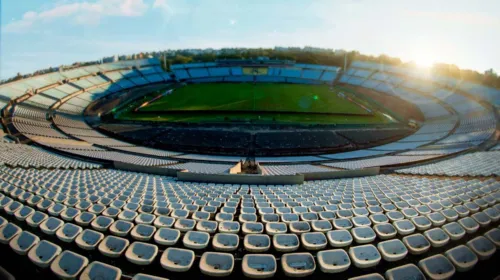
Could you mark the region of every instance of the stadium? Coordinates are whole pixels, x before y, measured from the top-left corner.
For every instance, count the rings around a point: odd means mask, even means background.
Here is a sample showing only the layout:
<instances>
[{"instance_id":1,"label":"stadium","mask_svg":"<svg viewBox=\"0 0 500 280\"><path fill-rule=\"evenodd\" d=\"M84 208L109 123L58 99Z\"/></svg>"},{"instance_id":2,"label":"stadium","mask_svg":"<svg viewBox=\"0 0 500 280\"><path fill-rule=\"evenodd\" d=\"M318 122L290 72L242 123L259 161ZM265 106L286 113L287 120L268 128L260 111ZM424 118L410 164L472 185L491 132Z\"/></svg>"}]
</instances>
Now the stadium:
<instances>
[{"instance_id":1,"label":"stadium","mask_svg":"<svg viewBox=\"0 0 500 280\"><path fill-rule=\"evenodd\" d=\"M200 63L175 64L166 72L159 59L149 58L91 65L28 78L1 85L2 129L0 181L0 258L4 268L21 278L106 279L180 279L184 277L237 278L339 277L343 279L465 279L479 272L487 279L498 276L500 202L498 124L499 91L477 84L373 62L352 61L347 68L282 60L234 59Z\"/></svg>"}]
</instances>

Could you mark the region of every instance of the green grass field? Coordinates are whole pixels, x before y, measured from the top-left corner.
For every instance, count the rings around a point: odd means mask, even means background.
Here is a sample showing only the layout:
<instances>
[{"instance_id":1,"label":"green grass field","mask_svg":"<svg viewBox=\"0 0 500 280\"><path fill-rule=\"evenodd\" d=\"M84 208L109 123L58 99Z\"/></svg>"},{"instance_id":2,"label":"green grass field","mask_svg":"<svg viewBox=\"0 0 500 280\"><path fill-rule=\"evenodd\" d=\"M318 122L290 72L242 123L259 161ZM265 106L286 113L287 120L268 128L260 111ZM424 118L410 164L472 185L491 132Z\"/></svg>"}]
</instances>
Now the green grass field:
<instances>
[{"instance_id":1,"label":"green grass field","mask_svg":"<svg viewBox=\"0 0 500 280\"><path fill-rule=\"evenodd\" d=\"M367 111L346 99L340 98L325 85L264 84L250 84L197 84L185 86L177 89L171 94L160 99L141 109L141 111L197 110L251 111L271 111L304 112L332 113L349 114L357 114L370 115Z\"/></svg>"},{"instance_id":2,"label":"green grass field","mask_svg":"<svg viewBox=\"0 0 500 280\"><path fill-rule=\"evenodd\" d=\"M133 120L184 122L239 122L276 123L327 124L380 124L389 122L388 119L377 113L373 114L353 102L338 96L338 90L325 85L275 84L261 84L244 83L240 84L196 84L188 85L175 89L172 94L160 98L135 112L134 110L145 102L144 98L115 113L116 119ZM159 91L149 96L150 100L159 95ZM349 96L355 100L355 96Z\"/></svg>"}]
</instances>

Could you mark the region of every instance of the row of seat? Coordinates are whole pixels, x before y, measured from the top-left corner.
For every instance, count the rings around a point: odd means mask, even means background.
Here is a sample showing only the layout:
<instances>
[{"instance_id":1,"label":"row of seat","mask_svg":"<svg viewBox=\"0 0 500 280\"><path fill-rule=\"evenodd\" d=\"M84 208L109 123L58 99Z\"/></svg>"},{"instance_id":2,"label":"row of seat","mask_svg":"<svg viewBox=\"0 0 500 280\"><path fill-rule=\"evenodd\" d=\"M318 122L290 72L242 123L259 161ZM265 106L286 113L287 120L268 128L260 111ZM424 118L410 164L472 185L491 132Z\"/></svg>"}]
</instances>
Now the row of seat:
<instances>
[{"instance_id":1,"label":"row of seat","mask_svg":"<svg viewBox=\"0 0 500 280\"><path fill-rule=\"evenodd\" d=\"M75 278L88 264L88 258L71 251L62 251L61 247L51 242L43 240L28 231L23 231L17 226L1 218L0 223L0 243L7 244L18 254L27 255L32 262L41 267L50 267L55 274L63 278ZM382 258L388 262L394 262L402 259L409 253L405 246L411 242L417 244L416 251L411 250L411 254L423 254L430 246L422 236L412 235L402 240L395 239L379 242L377 247L370 244L349 247L349 255L342 249L319 251L316 256L321 271L325 273L338 273L347 270L351 265L351 260L355 267L364 269L378 265ZM430 279L450 278L455 272L455 268L459 271L467 271L473 268L479 260L488 260L496 251L496 247L500 247L500 230L495 228L489 231L483 236L479 236L467 242L467 246L460 245L446 251L445 255L435 255L419 261L419 266ZM109 236L103 240L103 235L96 232L83 231L76 238L76 244L84 250L94 250L100 241L99 251L109 257L116 258L124 253L127 260L137 265L149 265L154 261L159 251L157 246L142 242L129 243L127 239ZM316 268L316 261L311 253L286 253L281 256L281 264L284 274L291 277L303 277L312 274ZM235 264L234 255L227 253L205 252L201 257L199 266L201 272L210 276L227 276L231 274ZM245 275L252 278L263 278L272 277L276 272L276 260L273 255L247 254L242 258L242 270ZM168 270L178 272L188 271L194 263L196 253L192 250L169 247L163 253L160 259L161 266ZM214 237L214 248L226 252L231 242L230 235L219 234ZM301 239L313 241L311 250L321 250L321 238L303 233ZM98 271L116 272L111 275L122 274L120 269L95 262ZM187 243L191 243L191 249L200 249L200 237L186 235ZM408 265L387 271L386 275L390 278L393 273L408 267ZM92 265L82 274L83 278L93 271ZM412 266L411 275L417 275L422 272ZM61 240L65 242L72 242L67 240ZM245 243L250 235L245 238ZM260 253L257 249L254 253ZM71 231L67 229L67 234Z\"/></svg>"}]
</instances>

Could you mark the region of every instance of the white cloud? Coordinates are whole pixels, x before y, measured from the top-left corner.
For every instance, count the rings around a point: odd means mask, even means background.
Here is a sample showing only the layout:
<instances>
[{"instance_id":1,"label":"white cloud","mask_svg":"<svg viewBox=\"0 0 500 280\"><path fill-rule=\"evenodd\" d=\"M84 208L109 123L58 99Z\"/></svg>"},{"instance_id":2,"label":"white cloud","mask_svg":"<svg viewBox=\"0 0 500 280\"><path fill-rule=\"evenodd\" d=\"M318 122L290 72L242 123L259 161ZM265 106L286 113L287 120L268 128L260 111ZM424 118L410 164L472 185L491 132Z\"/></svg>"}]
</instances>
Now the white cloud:
<instances>
[{"instance_id":1,"label":"white cloud","mask_svg":"<svg viewBox=\"0 0 500 280\"><path fill-rule=\"evenodd\" d=\"M141 16L148 10L148 5L142 0L97 0L94 2L87 1L71 3L63 3L46 10L39 12L32 11L26 12L20 20L15 20L4 26L2 31L9 33L20 32L24 32L37 23L42 22L47 22L61 18L71 18L75 24L97 24L102 17L111 16L134 17Z\"/></svg>"},{"instance_id":2,"label":"white cloud","mask_svg":"<svg viewBox=\"0 0 500 280\"><path fill-rule=\"evenodd\" d=\"M166 0L155 0L155 2L153 4L153 8L157 8L167 11L171 10L170 9L169 5L168 5Z\"/></svg>"}]
</instances>

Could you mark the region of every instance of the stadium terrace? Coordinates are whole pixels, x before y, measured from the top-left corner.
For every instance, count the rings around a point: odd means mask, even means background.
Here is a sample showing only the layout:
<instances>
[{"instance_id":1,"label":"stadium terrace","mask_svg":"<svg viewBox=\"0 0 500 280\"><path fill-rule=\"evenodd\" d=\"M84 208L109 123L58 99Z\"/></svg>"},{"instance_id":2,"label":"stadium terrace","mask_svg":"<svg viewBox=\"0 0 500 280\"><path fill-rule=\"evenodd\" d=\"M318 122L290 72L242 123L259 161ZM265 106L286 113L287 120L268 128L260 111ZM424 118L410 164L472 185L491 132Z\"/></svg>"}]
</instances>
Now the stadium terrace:
<instances>
[{"instance_id":1,"label":"stadium terrace","mask_svg":"<svg viewBox=\"0 0 500 280\"><path fill-rule=\"evenodd\" d=\"M444 76L424 74L416 69L390 66L372 62L352 61L346 69L333 66L297 63L287 60L220 60L204 63L175 64L167 68L158 59L151 58L90 65L27 78L0 85L1 130L0 157L0 258L6 269L22 278L117 279L247 278L251 279L296 277L330 279L438 279L493 278L498 275L500 237L500 149L498 129L500 90Z\"/></svg>"}]
</instances>

